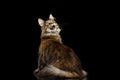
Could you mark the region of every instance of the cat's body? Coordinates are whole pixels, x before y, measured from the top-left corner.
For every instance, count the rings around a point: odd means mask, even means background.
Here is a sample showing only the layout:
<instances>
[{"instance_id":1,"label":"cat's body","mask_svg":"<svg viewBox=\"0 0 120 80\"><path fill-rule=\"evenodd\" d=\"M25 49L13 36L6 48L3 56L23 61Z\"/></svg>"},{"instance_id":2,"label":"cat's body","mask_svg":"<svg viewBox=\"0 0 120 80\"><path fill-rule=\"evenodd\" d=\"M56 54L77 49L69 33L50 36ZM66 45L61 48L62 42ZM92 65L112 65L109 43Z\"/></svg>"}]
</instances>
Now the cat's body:
<instances>
[{"instance_id":1,"label":"cat's body","mask_svg":"<svg viewBox=\"0 0 120 80\"><path fill-rule=\"evenodd\" d=\"M79 58L75 55L74 51L69 47L63 44L61 40L61 36L59 34L61 30L59 27L59 26L55 21L53 16L51 14L49 17L49 20L45 21L41 20L43 19L38 19L38 21L41 27L42 32L41 37L41 43L39 48L39 52L38 67L34 72L34 74L37 78L39 80L49 80L47 79L52 80L87 80L86 78L87 74L82 68Z\"/></svg>"}]
</instances>

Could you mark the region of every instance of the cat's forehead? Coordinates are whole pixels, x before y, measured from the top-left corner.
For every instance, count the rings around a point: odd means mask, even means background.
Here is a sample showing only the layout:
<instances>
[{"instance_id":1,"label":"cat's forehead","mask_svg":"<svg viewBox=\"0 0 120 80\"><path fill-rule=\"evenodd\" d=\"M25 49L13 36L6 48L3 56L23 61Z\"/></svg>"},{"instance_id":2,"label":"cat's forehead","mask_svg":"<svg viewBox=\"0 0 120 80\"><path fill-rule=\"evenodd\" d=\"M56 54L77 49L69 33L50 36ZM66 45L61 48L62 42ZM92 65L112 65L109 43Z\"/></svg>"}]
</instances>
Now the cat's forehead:
<instances>
[{"instance_id":1,"label":"cat's forehead","mask_svg":"<svg viewBox=\"0 0 120 80\"><path fill-rule=\"evenodd\" d=\"M49 24L56 23L56 21L54 20L48 19L50 20L46 20L45 22L46 24L49 23Z\"/></svg>"}]
</instances>

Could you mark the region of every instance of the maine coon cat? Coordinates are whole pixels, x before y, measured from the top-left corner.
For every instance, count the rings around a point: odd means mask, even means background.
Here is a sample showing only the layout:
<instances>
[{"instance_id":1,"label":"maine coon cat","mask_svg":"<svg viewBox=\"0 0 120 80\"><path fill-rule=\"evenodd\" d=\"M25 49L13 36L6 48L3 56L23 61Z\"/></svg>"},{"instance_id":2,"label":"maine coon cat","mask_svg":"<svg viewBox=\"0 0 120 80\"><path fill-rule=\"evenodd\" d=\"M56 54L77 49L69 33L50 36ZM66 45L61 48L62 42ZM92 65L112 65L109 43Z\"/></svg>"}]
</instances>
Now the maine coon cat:
<instances>
[{"instance_id":1,"label":"maine coon cat","mask_svg":"<svg viewBox=\"0 0 120 80\"><path fill-rule=\"evenodd\" d=\"M50 14L49 19L45 21L39 17L38 22L41 27L41 40L39 48L38 57L38 67L34 72L34 74L38 80L49 80L47 79L52 80L87 80L86 75L87 77L87 72L83 70L81 64L80 60L76 55L74 51L69 47L63 44L62 39L60 35L60 31L61 31L60 27L55 20L55 18L51 15L53 14Z\"/></svg>"}]
</instances>

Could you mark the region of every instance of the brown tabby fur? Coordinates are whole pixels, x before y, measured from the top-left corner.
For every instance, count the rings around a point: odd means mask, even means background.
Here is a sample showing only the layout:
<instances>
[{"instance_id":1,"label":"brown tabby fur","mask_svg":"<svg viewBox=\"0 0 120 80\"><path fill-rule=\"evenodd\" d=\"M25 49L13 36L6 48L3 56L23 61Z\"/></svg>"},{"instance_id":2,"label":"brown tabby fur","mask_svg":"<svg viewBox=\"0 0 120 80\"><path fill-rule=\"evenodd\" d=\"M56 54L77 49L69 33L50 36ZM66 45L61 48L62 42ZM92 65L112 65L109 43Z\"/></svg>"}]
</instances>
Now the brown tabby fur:
<instances>
[{"instance_id":1,"label":"brown tabby fur","mask_svg":"<svg viewBox=\"0 0 120 80\"><path fill-rule=\"evenodd\" d=\"M63 44L61 40L61 38L59 34L60 30L61 30L58 25L55 21L53 16L50 13L49 19L45 21L41 19L38 20L41 27L42 32L41 37L41 43L40 45L38 55L39 53L38 64L38 68L34 71L34 75L36 76L38 80L49 80L47 79L52 80L88 80L86 79L87 73L88 72L85 72L82 68L81 63L79 59L76 55L74 51L69 47ZM53 25L54 25L55 28L51 29Z\"/></svg>"}]
</instances>

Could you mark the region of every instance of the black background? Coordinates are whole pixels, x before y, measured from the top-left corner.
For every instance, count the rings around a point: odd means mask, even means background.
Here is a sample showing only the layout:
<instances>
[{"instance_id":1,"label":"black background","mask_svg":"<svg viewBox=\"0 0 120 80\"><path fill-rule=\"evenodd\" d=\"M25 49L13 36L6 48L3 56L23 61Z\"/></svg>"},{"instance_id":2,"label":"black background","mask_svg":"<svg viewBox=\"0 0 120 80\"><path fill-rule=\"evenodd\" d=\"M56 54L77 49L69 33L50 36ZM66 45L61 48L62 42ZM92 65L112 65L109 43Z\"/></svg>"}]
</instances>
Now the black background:
<instances>
[{"instance_id":1,"label":"black background","mask_svg":"<svg viewBox=\"0 0 120 80\"><path fill-rule=\"evenodd\" d=\"M44 19L44 20L48 19L50 13L54 14L53 15L56 19L59 24L61 24L63 29L62 28L61 34L64 45L65 44L74 49L74 50L78 56L81 60L83 68L84 69L88 72L88 80L94 80L103 79L103 74L102 77L100 73L104 71L100 70L104 67L103 62L105 56L103 56L105 53L105 47L107 43L106 41L106 37L107 37L105 33L106 29L105 26L106 26L105 22L108 22L105 20L108 16L106 12L108 10L101 7L103 6L98 3L95 4L91 2L83 2L85 3L79 2L77 5L77 2L73 2L69 1L67 2L57 1L55 2L46 2L39 4L41 3L34 4L38 6L35 6L33 7L32 12L33 12L32 19L32 40L32 49L33 51L32 56L33 54L32 61L32 71L36 68L37 64L36 60L37 56L37 52L40 40L39 41L40 33L40 29L39 31L40 26L38 24L37 19L40 18ZM33 75L32 79L33 78L35 80Z\"/></svg>"},{"instance_id":2,"label":"black background","mask_svg":"<svg viewBox=\"0 0 120 80\"><path fill-rule=\"evenodd\" d=\"M1 52L4 56L5 55L3 61L3 65L6 71L3 71L3 74L8 75L12 74L10 78L19 80L18 79L22 80L26 78L28 80L35 80L37 79L33 76L33 72L37 67L37 60L38 54L37 56L38 49L40 42L40 35L41 31L37 21L38 18L41 18L45 20L48 19L50 13L54 14L53 15L56 19L58 23L58 24L62 25L62 28L61 35L63 43L72 48L76 53L80 59L82 63L83 69L85 69L88 73L88 80L104 80L113 77L113 75L112 71L114 71L113 64L114 64L113 59L114 49L113 47L115 36L113 33L115 32L112 26L115 25L113 21L112 20L114 16L111 16L114 14L113 5L105 2L101 2L83 1L85 2L79 1L62 1L58 0L56 1L32 1L26 2L22 1L10 2L5 3L1 12L1 18L4 23L3 22L4 27L0 27L4 29L2 30L3 38L1 38L3 45L1 44L3 49L4 48L6 49ZM109 73L110 75L107 74ZM3 77L6 78L8 77Z\"/></svg>"}]
</instances>

